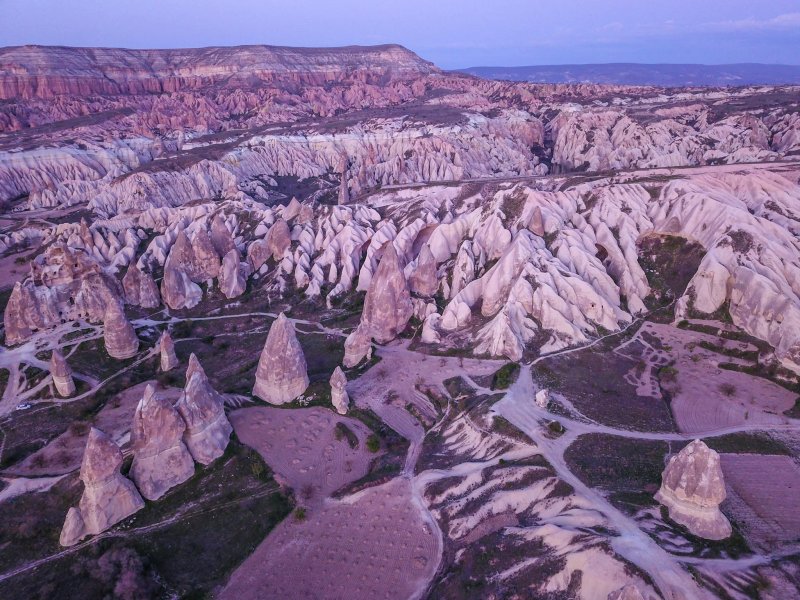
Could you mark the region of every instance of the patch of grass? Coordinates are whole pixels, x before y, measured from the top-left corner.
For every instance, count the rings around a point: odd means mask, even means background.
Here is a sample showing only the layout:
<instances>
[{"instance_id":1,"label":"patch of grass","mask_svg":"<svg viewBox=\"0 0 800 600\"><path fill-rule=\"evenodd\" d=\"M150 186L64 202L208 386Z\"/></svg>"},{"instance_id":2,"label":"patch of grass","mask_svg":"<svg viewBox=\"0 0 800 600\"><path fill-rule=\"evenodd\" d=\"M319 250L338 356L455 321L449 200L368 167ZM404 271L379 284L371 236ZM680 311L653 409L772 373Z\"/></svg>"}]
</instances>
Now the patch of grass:
<instances>
[{"instance_id":1,"label":"patch of grass","mask_svg":"<svg viewBox=\"0 0 800 600\"><path fill-rule=\"evenodd\" d=\"M346 440L351 449L355 449L358 448L359 444L358 436L343 422L338 422L334 429L334 436L338 441ZM378 449L379 447L379 441L378 443Z\"/></svg>"},{"instance_id":2,"label":"patch of grass","mask_svg":"<svg viewBox=\"0 0 800 600\"><path fill-rule=\"evenodd\" d=\"M705 253L703 247L699 244L678 236L661 235L648 235L643 238L639 244L639 262L647 277L652 294L645 300L650 308L667 304L682 294L689 282L695 274Z\"/></svg>"},{"instance_id":3,"label":"patch of grass","mask_svg":"<svg viewBox=\"0 0 800 600\"><path fill-rule=\"evenodd\" d=\"M515 382L519 375L520 371L520 366L518 363L511 362L498 369L492 377L491 390L502 390L507 389Z\"/></svg>"},{"instance_id":4,"label":"patch of grass","mask_svg":"<svg viewBox=\"0 0 800 600\"><path fill-rule=\"evenodd\" d=\"M704 442L711 448L720 453L778 455L783 455L792 456L791 450L781 442L773 438L769 434L763 433L739 432L711 438L704 438Z\"/></svg>"},{"instance_id":5,"label":"patch of grass","mask_svg":"<svg viewBox=\"0 0 800 600\"><path fill-rule=\"evenodd\" d=\"M621 505L631 501L631 495L646 492L646 496L638 499L646 504L653 504L652 494L657 491L661 481L661 474L664 468L664 460L670 449L666 442L633 439L610 435L593 433L580 436L566 451L565 458L573 473L588 485L610 491L612 501L618 500Z\"/></svg>"},{"instance_id":6,"label":"patch of grass","mask_svg":"<svg viewBox=\"0 0 800 600\"><path fill-rule=\"evenodd\" d=\"M368 451L372 453L377 453L380 449L381 445L380 440L377 435L373 433L368 436L365 444Z\"/></svg>"},{"instance_id":7,"label":"patch of grass","mask_svg":"<svg viewBox=\"0 0 800 600\"><path fill-rule=\"evenodd\" d=\"M298 522L302 522L306 520L307 516L307 510L303 507L298 507L294 510L293 515L294 519Z\"/></svg>"}]
</instances>

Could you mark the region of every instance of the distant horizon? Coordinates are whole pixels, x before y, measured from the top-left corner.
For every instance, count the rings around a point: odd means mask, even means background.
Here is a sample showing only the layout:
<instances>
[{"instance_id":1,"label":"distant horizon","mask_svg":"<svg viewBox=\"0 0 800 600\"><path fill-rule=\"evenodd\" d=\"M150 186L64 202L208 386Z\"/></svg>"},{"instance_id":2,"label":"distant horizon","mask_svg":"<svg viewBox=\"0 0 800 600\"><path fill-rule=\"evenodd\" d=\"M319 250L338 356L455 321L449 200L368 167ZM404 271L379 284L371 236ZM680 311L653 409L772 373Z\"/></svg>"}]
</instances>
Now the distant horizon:
<instances>
[{"instance_id":1,"label":"distant horizon","mask_svg":"<svg viewBox=\"0 0 800 600\"><path fill-rule=\"evenodd\" d=\"M111 4L95 0L73 0L68 3L55 3L50 0L1 0L5 25L0 32L0 46L41 45L143 49L164 49L248 45L307 47L340 47L346 45L373 45L392 40L446 70L461 70L476 65L511 67L586 64L764 64L797 66L800 62L800 0L775 0L755 6L748 0L672 1L668 3L641 3L634 0L608 0L596 3L564 0L557 6L534 5L527 0L496 0L491 4L476 0L408 0L399 6L351 0L330 3L317 0L296 0L292 3L276 0L172 0L166 3L155 0L119 0Z\"/></svg>"},{"instance_id":2,"label":"distant horizon","mask_svg":"<svg viewBox=\"0 0 800 600\"><path fill-rule=\"evenodd\" d=\"M556 62L515 64L504 65L498 64L474 64L465 66L448 68L442 67L413 48L397 42L379 42L372 44L344 44L333 46L317 46L259 43L225 44L215 44L199 46L146 47L126 46L86 46L71 44L45 44L35 43L4 45L0 46L0 50L22 47L28 47L88 49L114 49L140 51L199 50L213 48L262 47L290 48L295 49L332 49L358 47L373 48L395 46L404 48L445 71L452 72L490 68L503 69L581 66L627 65L654 66L694 66L711 67L736 66L800 67L800 63L747 61L733 62L667 62L619 61Z\"/></svg>"}]
</instances>

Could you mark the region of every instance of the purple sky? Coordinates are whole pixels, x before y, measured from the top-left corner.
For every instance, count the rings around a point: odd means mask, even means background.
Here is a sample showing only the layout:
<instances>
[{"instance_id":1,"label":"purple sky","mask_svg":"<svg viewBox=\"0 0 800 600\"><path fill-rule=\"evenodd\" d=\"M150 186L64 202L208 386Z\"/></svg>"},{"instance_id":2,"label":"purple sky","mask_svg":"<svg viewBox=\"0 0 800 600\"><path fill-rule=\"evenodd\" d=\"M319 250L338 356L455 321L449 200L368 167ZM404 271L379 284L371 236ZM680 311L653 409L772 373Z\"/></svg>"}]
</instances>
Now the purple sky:
<instances>
[{"instance_id":1,"label":"purple sky","mask_svg":"<svg viewBox=\"0 0 800 600\"><path fill-rule=\"evenodd\" d=\"M0 0L0 46L32 43L81 46L116 46L136 48L191 47L215 45L260 44L303 46L329 46L355 44L401 43L444 68L490 65L518 65L599 62L700 62L704 63L757 62L800 64L800 0L558 0L547 2L539 0L69 0Z\"/></svg>"}]
</instances>

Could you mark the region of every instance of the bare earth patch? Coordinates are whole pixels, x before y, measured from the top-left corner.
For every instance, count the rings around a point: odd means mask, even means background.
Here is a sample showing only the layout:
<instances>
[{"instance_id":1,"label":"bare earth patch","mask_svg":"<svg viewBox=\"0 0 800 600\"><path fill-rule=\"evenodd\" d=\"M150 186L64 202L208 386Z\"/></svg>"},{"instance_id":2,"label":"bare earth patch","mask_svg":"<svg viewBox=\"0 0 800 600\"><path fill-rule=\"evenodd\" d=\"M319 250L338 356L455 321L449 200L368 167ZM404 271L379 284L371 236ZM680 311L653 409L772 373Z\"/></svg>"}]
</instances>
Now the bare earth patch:
<instances>
[{"instance_id":1,"label":"bare earth patch","mask_svg":"<svg viewBox=\"0 0 800 600\"><path fill-rule=\"evenodd\" d=\"M329 500L302 521L290 517L281 523L242 565L233 574L227 586L219 595L220 600L252 600L266 598L394 598L403 599L420 597L435 573L441 552L441 543L430 515L415 502L410 482L403 478L397 478L383 485L371 488L340 501Z\"/></svg>"},{"instance_id":2,"label":"bare earth patch","mask_svg":"<svg viewBox=\"0 0 800 600\"><path fill-rule=\"evenodd\" d=\"M239 439L256 450L275 473L277 478L284 481L291 487L302 504L318 503L338 489L366 475L372 455L366 450L366 439L370 432L366 426L357 420L336 414L331 410L319 407L292 409L265 407L251 407L237 410L230 414L230 420ZM338 423L344 424L358 439L358 445L353 449L346 438L336 439L335 429Z\"/></svg>"},{"instance_id":3,"label":"bare earth patch","mask_svg":"<svg viewBox=\"0 0 800 600\"><path fill-rule=\"evenodd\" d=\"M745 454L722 454L721 458L723 471L728 489L729 498L727 502L737 521L741 523L747 536L753 543L769 548L777 542L788 542L800 539L800 469L792 458L788 456Z\"/></svg>"}]
</instances>

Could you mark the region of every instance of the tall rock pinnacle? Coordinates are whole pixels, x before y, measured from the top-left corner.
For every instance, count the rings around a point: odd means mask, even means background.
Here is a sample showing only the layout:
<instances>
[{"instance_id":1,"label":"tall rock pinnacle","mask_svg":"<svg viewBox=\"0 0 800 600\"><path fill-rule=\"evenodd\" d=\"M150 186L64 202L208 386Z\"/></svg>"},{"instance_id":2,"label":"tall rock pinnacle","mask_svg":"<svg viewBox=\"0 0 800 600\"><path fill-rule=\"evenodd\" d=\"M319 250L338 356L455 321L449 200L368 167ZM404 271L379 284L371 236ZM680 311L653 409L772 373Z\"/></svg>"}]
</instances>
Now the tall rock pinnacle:
<instances>
[{"instance_id":1,"label":"tall rock pinnacle","mask_svg":"<svg viewBox=\"0 0 800 600\"><path fill-rule=\"evenodd\" d=\"M75 393L75 387L71 369L66 361L64 357L58 349L54 349L51 356L50 365L50 370L56 390L61 397L68 397Z\"/></svg>"},{"instance_id":2,"label":"tall rock pinnacle","mask_svg":"<svg viewBox=\"0 0 800 600\"><path fill-rule=\"evenodd\" d=\"M111 302L107 307L104 318L104 340L107 352L111 356L118 359L125 359L134 356L138 350L139 342L133 327L125 315L119 302Z\"/></svg>"},{"instance_id":3,"label":"tall rock pinnacle","mask_svg":"<svg viewBox=\"0 0 800 600\"><path fill-rule=\"evenodd\" d=\"M309 384L305 356L297 339L293 323L281 313L271 326L261 355L256 373L256 381L253 390L254 395L272 404L283 404L292 401L304 392Z\"/></svg>"}]
</instances>

